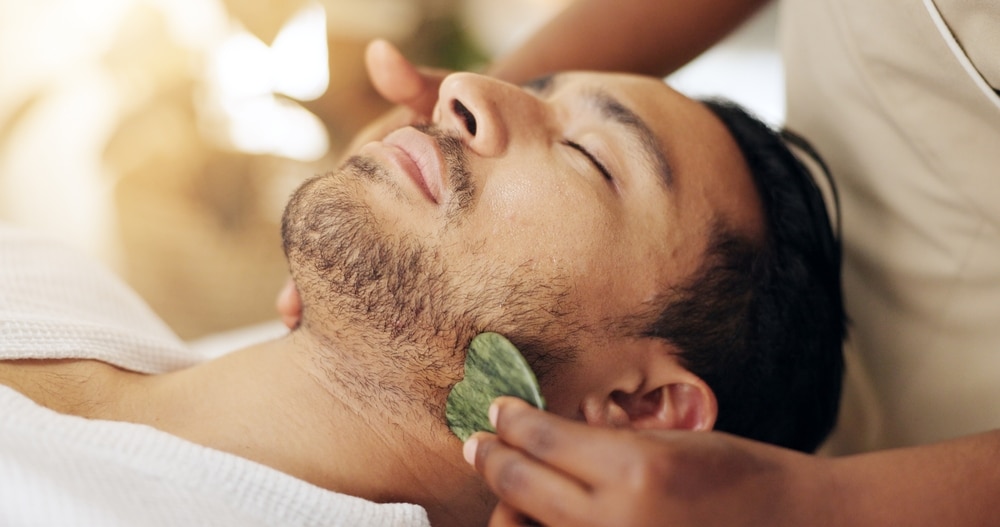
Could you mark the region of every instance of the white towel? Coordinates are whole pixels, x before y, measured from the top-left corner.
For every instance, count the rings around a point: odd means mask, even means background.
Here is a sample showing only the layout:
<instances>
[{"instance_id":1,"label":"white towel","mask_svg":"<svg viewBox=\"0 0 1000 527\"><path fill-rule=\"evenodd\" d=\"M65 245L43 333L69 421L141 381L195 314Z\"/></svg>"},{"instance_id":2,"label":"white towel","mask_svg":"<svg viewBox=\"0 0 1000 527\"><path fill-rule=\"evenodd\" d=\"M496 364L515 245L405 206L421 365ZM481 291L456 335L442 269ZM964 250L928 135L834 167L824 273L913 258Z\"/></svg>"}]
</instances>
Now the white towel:
<instances>
[{"instance_id":1,"label":"white towel","mask_svg":"<svg viewBox=\"0 0 1000 527\"><path fill-rule=\"evenodd\" d=\"M85 526L353 526L430 526L424 508L410 504L380 504L325 490L247 459L194 444L148 426L63 415L41 407L15 391L0 384L0 525ZM112 274L88 258L33 235L0 224L0 359L33 358L96 358L134 371L154 373L185 367L200 360L151 311L140 298Z\"/></svg>"},{"instance_id":2,"label":"white towel","mask_svg":"<svg viewBox=\"0 0 1000 527\"><path fill-rule=\"evenodd\" d=\"M181 341L132 290L108 270L83 254L27 231L0 224L0 360L16 358L94 358L131 370L146 373L159 373L188 366L200 361L200 357L185 347Z\"/></svg>"}]
</instances>

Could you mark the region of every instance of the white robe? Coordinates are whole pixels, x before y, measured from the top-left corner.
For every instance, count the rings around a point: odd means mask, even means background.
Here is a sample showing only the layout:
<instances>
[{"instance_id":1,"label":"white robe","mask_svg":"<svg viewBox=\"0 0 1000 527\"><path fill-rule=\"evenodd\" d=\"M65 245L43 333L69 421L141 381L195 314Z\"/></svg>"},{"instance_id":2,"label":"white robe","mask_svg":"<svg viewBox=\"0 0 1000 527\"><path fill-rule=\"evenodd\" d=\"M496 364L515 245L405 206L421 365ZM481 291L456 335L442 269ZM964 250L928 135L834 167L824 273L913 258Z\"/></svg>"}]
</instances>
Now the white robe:
<instances>
[{"instance_id":1,"label":"white robe","mask_svg":"<svg viewBox=\"0 0 1000 527\"><path fill-rule=\"evenodd\" d=\"M379 504L320 488L253 461L186 441L148 426L65 415L43 408L14 390L0 384L0 525L91 526L430 526L424 509L414 504ZM71 250L0 224L0 360L20 358L95 358L136 372L161 373L194 364L203 359L187 349L135 294L108 271Z\"/></svg>"}]
</instances>

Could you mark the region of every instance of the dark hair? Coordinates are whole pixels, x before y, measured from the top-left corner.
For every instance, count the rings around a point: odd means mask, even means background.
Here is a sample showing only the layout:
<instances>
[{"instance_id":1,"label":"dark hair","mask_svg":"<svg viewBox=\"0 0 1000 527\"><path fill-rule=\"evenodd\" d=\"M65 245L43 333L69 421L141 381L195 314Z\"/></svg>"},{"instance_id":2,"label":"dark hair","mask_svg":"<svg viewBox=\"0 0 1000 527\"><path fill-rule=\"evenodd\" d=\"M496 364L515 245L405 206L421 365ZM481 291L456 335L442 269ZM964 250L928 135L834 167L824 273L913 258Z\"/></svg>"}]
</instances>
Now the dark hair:
<instances>
[{"instance_id":1,"label":"dark hair","mask_svg":"<svg viewBox=\"0 0 1000 527\"><path fill-rule=\"evenodd\" d=\"M684 366L704 380L715 392L719 410L715 429L807 452L814 451L831 431L838 413L843 373L842 346L846 328L840 281L840 246L832 230L822 196L807 168L788 150L783 137L739 107L727 101L711 100L703 102L724 123L742 152L762 201L766 230L763 241L753 239L716 220L703 263L690 281L678 290L647 332L670 341L680 350L678 356Z\"/></svg>"}]
</instances>

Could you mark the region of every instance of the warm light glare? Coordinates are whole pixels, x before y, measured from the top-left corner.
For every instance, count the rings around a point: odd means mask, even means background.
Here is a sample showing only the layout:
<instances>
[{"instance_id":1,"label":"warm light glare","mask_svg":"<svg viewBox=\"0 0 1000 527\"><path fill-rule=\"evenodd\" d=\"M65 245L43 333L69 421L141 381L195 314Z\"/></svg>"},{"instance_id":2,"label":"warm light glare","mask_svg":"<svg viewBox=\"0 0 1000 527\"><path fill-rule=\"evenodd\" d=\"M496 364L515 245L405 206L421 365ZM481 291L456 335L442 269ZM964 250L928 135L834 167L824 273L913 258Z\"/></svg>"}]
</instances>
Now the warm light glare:
<instances>
[{"instance_id":1,"label":"warm light glare","mask_svg":"<svg viewBox=\"0 0 1000 527\"><path fill-rule=\"evenodd\" d=\"M326 13L320 4L313 2L287 21L270 47L246 31L238 30L216 49L210 62L209 81L213 100L208 104L221 110L229 141L234 148L248 153L269 154L305 161L315 160L325 155L329 147L329 139L325 128L317 117L292 101L274 96L278 94L300 101L317 99L325 92L329 84L328 54L326 36Z\"/></svg>"},{"instance_id":2,"label":"warm light glare","mask_svg":"<svg viewBox=\"0 0 1000 527\"><path fill-rule=\"evenodd\" d=\"M114 188L133 166L157 155L157 146L180 149L207 139L242 152L310 161L323 157L329 149L328 133L319 119L294 101L314 100L325 92L329 83L326 11L314 1L290 18L270 46L240 28L219 0L47 0L43 2L0 2L0 218L56 234L74 244L107 254L114 245ZM194 117L206 138L167 136L146 142L143 127L171 115L184 119L184 97L175 90L189 82L196 101ZM111 144L129 144L135 155L124 161L107 152ZM181 127L182 133L190 134L193 128Z\"/></svg>"},{"instance_id":3,"label":"warm light glare","mask_svg":"<svg viewBox=\"0 0 1000 527\"><path fill-rule=\"evenodd\" d=\"M291 101L270 95L230 102L226 107L230 118L229 129L230 139L235 147L244 152L258 154L268 154L302 160L313 160L322 157L330 147L325 127L318 117Z\"/></svg>"},{"instance_id":4,"label":"warm light glare","mask_svg":"<svg viewBox=\"0 0 1000 527\"><path fill-rule=\"evenodd\" d=\"M270 48L254 35L244 31L240 31L230 37L218 47L213 56L211 63L212 74L211 79L219 97L224 101L272 94L274 85L273 68L270 64Z\"/></svg>"},{"instance_id":5,"label":"warm light glare","mask_svg":"<svg viewBox=\"0 0 1000 527\"><path fill-rule=\"evenodd\" d=\"M328 49L326 35L326 15L323 7L318 4L313 4L303 9L282 28L271 47L271 58L274 70L275 80L274 91L302 101L315 100L324 94L329 84Z\"/></svg>"}]
</instances>

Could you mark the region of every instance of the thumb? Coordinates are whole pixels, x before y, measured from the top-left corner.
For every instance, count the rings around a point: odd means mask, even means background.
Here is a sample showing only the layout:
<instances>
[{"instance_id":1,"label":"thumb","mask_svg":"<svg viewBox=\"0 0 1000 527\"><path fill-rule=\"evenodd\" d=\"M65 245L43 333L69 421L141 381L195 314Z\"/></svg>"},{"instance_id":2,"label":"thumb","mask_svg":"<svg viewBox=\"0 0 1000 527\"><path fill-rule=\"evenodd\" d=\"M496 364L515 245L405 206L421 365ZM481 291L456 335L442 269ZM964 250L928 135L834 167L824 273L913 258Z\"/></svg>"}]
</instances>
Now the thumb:
<instances>
[{"instance_id":1,"label":"thumb","mask_svg":"<svg viewBox=\"0 0 1000 527\"><path fill-rule=\"evenodd\" d=\"M425 68L418 68L406 59L396 47L383 39L371 41L366 50L365 59L369 77L377 92L390 102L408 107L419 115L430 116L438 97L438 89L448 71Z\"/></svg>"}]
</instances>

